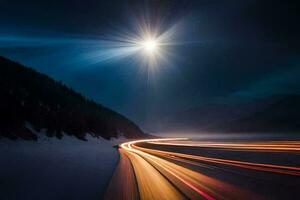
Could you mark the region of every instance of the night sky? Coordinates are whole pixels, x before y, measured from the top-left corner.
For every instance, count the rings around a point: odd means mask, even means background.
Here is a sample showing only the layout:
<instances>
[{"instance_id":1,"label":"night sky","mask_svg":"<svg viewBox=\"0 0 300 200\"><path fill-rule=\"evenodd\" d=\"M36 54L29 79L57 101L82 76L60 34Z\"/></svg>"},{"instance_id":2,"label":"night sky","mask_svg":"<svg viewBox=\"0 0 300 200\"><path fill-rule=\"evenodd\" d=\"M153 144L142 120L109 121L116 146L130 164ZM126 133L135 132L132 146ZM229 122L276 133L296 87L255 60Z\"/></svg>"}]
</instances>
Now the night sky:
<instances>
[{"instance_id":1,"label":"night sky","mask_svg":"<svg viewBox=\"0 0 300 200\"><path fill-rule=\"evenodd\" d=\"M88 97L129 117L146 130L151 130L152 123L161 117L209 102L218 102L235 103L249 99L275 95L300 93L300 6L291 1L232 0L226 1L202 0L151 0L147 1L137 0L122 1L80 0L2 0L0 4L0 54L32 67L70 86ZM165 55L164 60L160 62L152 69L141 63L144 55L128 53L127 49L119 48L119 40L137 34L137 27L144 23L160 34L168 31L172 33L168 39L170 44L164 47Z\"/></svg>"}]
</instances>

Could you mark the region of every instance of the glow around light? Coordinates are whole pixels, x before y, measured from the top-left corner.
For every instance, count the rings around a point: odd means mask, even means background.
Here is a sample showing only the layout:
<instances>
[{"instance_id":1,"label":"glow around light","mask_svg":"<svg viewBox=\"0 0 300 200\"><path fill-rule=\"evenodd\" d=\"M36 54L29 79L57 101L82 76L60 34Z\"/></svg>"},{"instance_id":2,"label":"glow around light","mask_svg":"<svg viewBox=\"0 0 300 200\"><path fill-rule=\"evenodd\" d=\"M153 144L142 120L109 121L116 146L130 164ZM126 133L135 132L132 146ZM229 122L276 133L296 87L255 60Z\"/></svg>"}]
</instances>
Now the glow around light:
<instances>
[{"instance_id":1,"label":"glow around light","mask_svg":"<svg viewBox=\"0 0 300 200\"><path fill-rule=\"evenodd\" d=\"M158 42L154 39L148 39L144 41L143 41L142 45L144 49L145 49L147 53L151 53L151 54L157 51L158 49Z\"/></svg>"},{"instance_id":2,"label":"glow around light","mask_svg":"<svg viewBox=\"0 0 300 200\"><path fill-rule=\"evenodd\" d=\"M42 57L34 57L30 56L30 62L38 65L42 61L46 63L50 60L68 68L75 70L88 67L91 68L107 66L133 66L140 76L153 85L159 82L156 80L159 78L158 73L165 72L176 67L177 56L175 46L184 44L179 37L182 31L183 24L179 22L172 24L165 24L163 18L159 19L159 23L152 23L151 19L141 16L130 20L127 26L123 28L121 26L116 30L108 30L103 34L97 36L56 34L50 35L47 33L35 36L9 35L4 35L0 34L0 47L6 47L9 43L9 47L20 48L48 48L50 51L42 51ZM24 60L31 53L24 55ZM51 52L55 48L55 53ZM113 63L113 65L108 64Z\"/></svg>"},{"instance_id":3,"label":"glow around light","mask_svg":"<svg viewBox=\"0 0 300 200\"><path fill-rule=\"evenodd\" d=\"M151 23L151 19L139 18L134 18L133 23L126 28L117 30L111 32L103 39L99 45L94 46L98 49L94 52L88 52L86 56L88 60L92 60L95 64L98 62L103 62L114 61L123 59L127 59L126 62L136 66L139 73L146 74L146 79L154 83L158 77L157 74L163 69L168 71L168 67L173 68L177 65L173 62L177 59L174 54L175 50L172 48L176 45L180 45L178 34L181 32L181 23L176 23L172 25L167 25L163 23L156 23L158 24Z\"/></svg>"}]
</instances>

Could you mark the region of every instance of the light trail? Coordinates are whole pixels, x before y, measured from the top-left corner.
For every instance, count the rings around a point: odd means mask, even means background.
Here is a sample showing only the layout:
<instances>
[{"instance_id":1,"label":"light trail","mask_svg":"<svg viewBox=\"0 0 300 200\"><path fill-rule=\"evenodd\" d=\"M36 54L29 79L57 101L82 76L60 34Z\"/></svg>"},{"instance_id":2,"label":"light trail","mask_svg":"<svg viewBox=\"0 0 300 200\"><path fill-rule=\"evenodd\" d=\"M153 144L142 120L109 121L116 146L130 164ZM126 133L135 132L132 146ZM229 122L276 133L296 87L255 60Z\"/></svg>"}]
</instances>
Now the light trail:
<instances>
[{"instance_id":1,"label":"light trail","mask_svg":"<svg viewBox=\"0 0 300 200\"><path fill-rule=\"evenodd\" d=\"M192 189L196 192L201 196L208 200L212 200L215 199L208 194L185 179L178 175L167 167L166 166L166 162L168 161L165 161L159 158L152 155L139 150L137 148L133 148L133 145L137 143L143 142L154 141L166 141L171 139L152 139L153 140L142 140L125 143L121 144L121 147L129 152L132 152L136 154L141 156L147 160L162 168L183 183ZM175 138L177 139L172 139L173 140L181 140L186 138ZM146 199L148 198L143 198Z\"/></svg>"},{"instance_id":2,"label":"light trail","mask_svg":"<svg viewBox=\"0 0 300 200\"><path fill-rule=\"evenodd\" d=\"M204 161L212 163L227 165L229 165L243 168L257 170L270 172L287 174L291 175L300 176L300 167L293 167L278 165L267 164L257 163L248 162L232 160L222 159L216 158L212 158L201 156L192 155L179 153L170 152L148 149L135 146L136 148L146 152L148 152L155 155L160 155L164 156L165 155L170 155L182 158L193 159L193 160Z\"/></svg>"},{"instance_id":3,"label":"light trail","mask_svg":"<svg viewBox=\"0 0 300 200\"><path fill-rule=\"evenodd\" d=\"M167 180L176 185L178 190L185 194L189 199L205 199L209 200L216 199L223 199L221 194L225 194L233 196L239 196L247 194L247 196L253 196L255 195L248 192L224 182L217 180L183 167L156 156L155 154L145 151L139 147L136 146L137 143L146 142L165 141L169 141L170 139L155 139L151 140L143 140L124 143L120 145L122 149L130 153L138 155L154 166L156 170L160 171L167 179ZM141 199L149 199L148 197L153 195L149 194L143 194ZM187 138L177 138L175 139L171 139L172 141L182 140ZM232 191L236 191L236 193L232 194ZM140 184L144 187L143 183Z\"/></svg>"},{"instance_id":4,"label":"light trail","mask_svg":"<svg viewBox=\"0 0 300 200\"><path fill-rule=\"evenodd\" d=\"M300 176L300 168L290 166L260 163L201 156L175 152L174 147L178 146L193 147L234 149L242 151L251 149L266 152L298 152L300 142L296 141L291 141L247 142L234 143L230 142L220 142L216 143L210 142L190 141L186 138L174 138L170 139L151 139L132 141L121 144L119 150L123 158L125 155L132 166L132 171L131 176L135 176L138 192L138 197L109 198L112 199L158 199L156 200L165 199L205 199L209 200L218 199L264 199L261 195L254 193L234 184L203 174L199 169L227 171L220 166L227 166L233 168L265 172L283 175ZM133 192L134 187L127 187ZM166 150L170 147L173 151ZM165 150L159 150L161 146ZM132 177L128 179L132 180Z\"/></svg>"},{"instance_id":5,"label":"light trail","mask_svg":"<svg viewBox=\"0 0 300 200\"><path fill-rule=\"evenodd\" d=\"M140 197L140 199L166 200L171 199L177 200L186 199L173 185L169 182L156 170L145 160L138 155L134 153L130 152L126 152L126 154L131 161L133 166L138 185ZM147 174L146 176L144 175Z\"/></svg>"},{"instance_id":6,"label":"light trail","mask_svg":"<svg viewBox=\"0 0 300 200\"><path fill-rule=\"evenodd\" d=\"M227 142L213 142L191 141L179 141L175 142L161 141L154 141L152 142L148 142L150 143L160 145L178 146L191 147L203 147L216 148L234 150L247 150L251 151L272 152L300 152L300 142L298 141L277 141L255 142L246 142L248 143L242 142L237 143Z\"/></svg>"}]
</instances>

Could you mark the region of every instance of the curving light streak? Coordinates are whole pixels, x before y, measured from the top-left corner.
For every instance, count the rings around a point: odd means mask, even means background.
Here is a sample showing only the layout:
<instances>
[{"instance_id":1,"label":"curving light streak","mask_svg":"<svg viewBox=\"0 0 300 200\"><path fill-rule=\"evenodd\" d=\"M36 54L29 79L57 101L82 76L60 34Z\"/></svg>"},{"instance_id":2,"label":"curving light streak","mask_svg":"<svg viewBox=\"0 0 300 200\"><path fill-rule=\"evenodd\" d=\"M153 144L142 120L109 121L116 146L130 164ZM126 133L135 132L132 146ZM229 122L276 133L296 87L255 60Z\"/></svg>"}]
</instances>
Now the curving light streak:
<instances>
[{"instance_id":1,"label":"curving light streak","mask_svg":"<svg viewBox=\"0 0 300 200\"><path fill-rule=\"evenodd\" d=\"M170 156L170 155L181 158L196 160L201 161L218 164L233 166L242 168L269 172L299 176L300 176L300 167L293 167L281 165L277 165L261 163L257 163L234 160L216 158L194 155L179 153L172 152L166 151L156 150L134 146L136 148L144 152L146 152L150 153L154 155L165 155Z\"/></svg>"},{"instance_id":2,"label":"curving light streak","mask_svg":"<svg viewBox=\"0 0 300 200\"><path fill-rule=\"evenodd\" d=\"M175 138L173 139L155 139L141 140L124 143L119 146L128 152L134 153L132 154L134 155L138 155L142 157L149 162L155 165L159 168L161 168L169 174L174 177L185 185L192 190L205 199L209 200L213 200L216 199L206 192L198 185L190 181L188 177L186 175L182 174L178 174L179 170L173 170L177 168L182 168L178 166L155 156L145 152L138 149L134 144L142 142L153 142L158 141L179 140L184 140L188 138ZM153 194L144 194L142 199L147 199L148 196ZM193 194L188 194L193 196L195 195ZM174 165L171 168L170 165ZM161 200L161 197L157 198ZM171 197L167 197L168 200ZM135 166L133 162L134 168Z\"/></svg>"},{"instance_id":3,"label":"curving light streak","mask_svg":"<svg viewBox=\"0 0 300 200\"><path fill-rule=\"evenodd\" d=\"M167 160L164 158L170 158L171 152L166 152L143 148L136 145L144 142L166 142L183 140L180 138L176 138L174 139L161 139L143 140L135 141L124 143L120 145L121 149L125 151L128 155L135 169L139 169L141 164L135 162L133 157L138 157L138 159L143 159L149 163L158 171L180 191L184 194L186 199L205 199L209 200L216 199L222 199L225 194L234 198L238 199L244 196L251 197L258 199L256 195L231 184L213 178L174 163ZM145 190L149 192L141 194L141 199L147 199L152 198L165 199L160 196L157 196L157 193L160 193L160 188L157 189L151 192L150 191L153 185L160 184L161 180L153 180L152 183L146 183L146 181L141 181L138 185L139 189L141 187L143 192ZM143 179L152 175L147 168L145 162L144 167L143 174L137 174L137 179ZM181 199L180 194L178 197Z\"/></svg>"},{"instance_id":4,"label":"curving light streak","mask_svg":"<svg viewBox=\"0 0 300 200\"><path fill-rule=\"evenodd\" d=\"M260 151L275 152L294 152L298 150L299 141L272 141L235 143L225 142L222 143L194 141L190 141L185 138L180 138L170 139L150 139L127 142L120 145L120 153L124 153L131 162L136 179L139 191L140 199L206 199L210 200L215 199L261 199L261 196L238 186L201 173L200 168L205 168L213 170L227 170L219 166L229 166L234 168L276 173L295 176L300 176L300 168L291 166L251 162L211 157L173 152L172 148L172 144L180 146L195 147L199 146L209 148L213 148L225 146L224 148L228 149L232 148L244 151L247 147L253 150L256 148ZM155 146L149 147L142 147L141 143L149 143L157 145L171 145L169 150L157 150ZM280 146L278 150L275 145Z\"/></svg>"},{"instance_id":5,"label":"curving light streak","mask_svg":"<svg viewBox=\"0 0 300 200\"><path fill-rule=\"evenodd\" d=\"M300 142L298 141L279 141L249 142L213 142L191 141L178 141L174 142L162 141L155 141L151 142L148 143L150 143L160 145L176 146L195 147L201 147L219 149L220 149L244 151L267 152L300 152Z\"/></svg>"}]
</instances>

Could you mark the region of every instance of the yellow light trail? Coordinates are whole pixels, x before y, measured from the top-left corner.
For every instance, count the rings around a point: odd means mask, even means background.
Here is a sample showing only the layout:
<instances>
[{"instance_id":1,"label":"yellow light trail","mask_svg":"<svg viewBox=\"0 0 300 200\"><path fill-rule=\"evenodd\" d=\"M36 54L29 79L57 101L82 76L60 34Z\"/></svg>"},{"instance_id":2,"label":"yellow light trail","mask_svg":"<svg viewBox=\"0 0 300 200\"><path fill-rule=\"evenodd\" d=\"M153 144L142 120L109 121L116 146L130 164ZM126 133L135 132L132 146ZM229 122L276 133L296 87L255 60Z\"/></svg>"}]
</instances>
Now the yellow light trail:
<instances>
[{"instance_id":1,"label":"yellow light trail","mask_svg":"<svg viewBox=\"0 0 300 200\"><path fill-rule=\"evenodd\" d=\"M175 185L180 194L184 194L184 196L180 195L178 196L181 198L185 197L189 199L205 199L209 200L218 199L223 199L223 195L225 195L237 198L244 196L259 198L258 196L254 194L232 185L223 181L220 181L176 164L161 158L156 154L158 150L149 150L136 146L136 144L146 142L153 142L185 140L187 138L177 138L173 139L157 139L133 141L121 144L120 147L127 152L130 159L135 167L135 170L138 181L138 185L140 189L140 193L141 199L153 199L156 195L156 189L151 191L149 190L145 191L144 187L146 187L143 179L145 179L145 174L151 177L153 172L157 178L152 179L152 184L160 184L162 178ZM160 179L154 171L159 171L162 175ZM145 162L141 161L137 162L137 159L144 159ZM159 199L163 199L161 195ZM174 199L169 197L166 199Z\"/></svg>"},{"instance_id":2,"label":"yellow light trail","mask_svg":"<svg viewBox=\"0 0 300 200\"><path fill-rule=\"evenodd\" d=\"M234 150L247 150L251 151L272 152L300 152L300 142L298 141L276 141L254 142L241 142L237 143L227 142L213 142L191 141L177 141L173 142L163 141L151 141L153 142L148 142L150 143L160 145L178 146L193 147L203 147L216 148Z\"/></svg>"},{"instance_id":3,"label":"yellow light trail","mask_svg":"<svg viewBox=\"0 0 300 200\"><path fill-rule=\"evenodd\" d=\"M223 165L238 168L296 176L300 176L300 168L296 167L262 163L248 162L244 161L210 157L173 152L174 148L170 151L156 149L163 145L172 147L177 146L214 148L220 148L242 150L248 149L270 152L293 152L298 151L298 146L300 142L292 141L245 142L234 143L226 142L221 143L194 141L190 141L186 138L174 138L170 139L150 139L127 142L120 145L120 162L123 166L121 172L116 172L120 182L124 181L120 178L121 174L128 173L126 168L130 168L131 177L127 177L131 182L132 185L136 184L138 189L129 185L128 180L125 189L130 191L124 192L124 189L118 189L120 184L110 184L111 186L117 185L114 194L122 193L126 194L119 198L121 195L113 195L105 199L136 199L146 200L150 199L161 200L165 200L170 199L174 200L183 199L205 199L209 200L218 199L264 199L263 197L240 187L204 174L199 171L199 167L214 170ZM145 147L145 142L153 146ZM132 176L135 176L135 184L134 182ZM109 191L113 194L114 189ZM133 195L134 191L139 194ZM130 160L131 168L128 164ZM122 159L127 161L121 161Z\"/></svg>"},{"instance_id":4,"label":"yellow light trail","mask_svg":"<svg viewBox=\"0 0 300 200\"><path fill-rule=\"evenodd\" d=\"M256 163L241 161L232 160L215 158L206 157L202 156L177 153L166 151L154 150L135 146L136 148L149 153L156 155L170 155L181 158L193 159L194 160L204 161L212 163L221 164L239 167L249 169L264 171L278 173L300 176L300 167L294 167L278 165L266 164L260 163Z\"/></svg>"}]
</instances>

